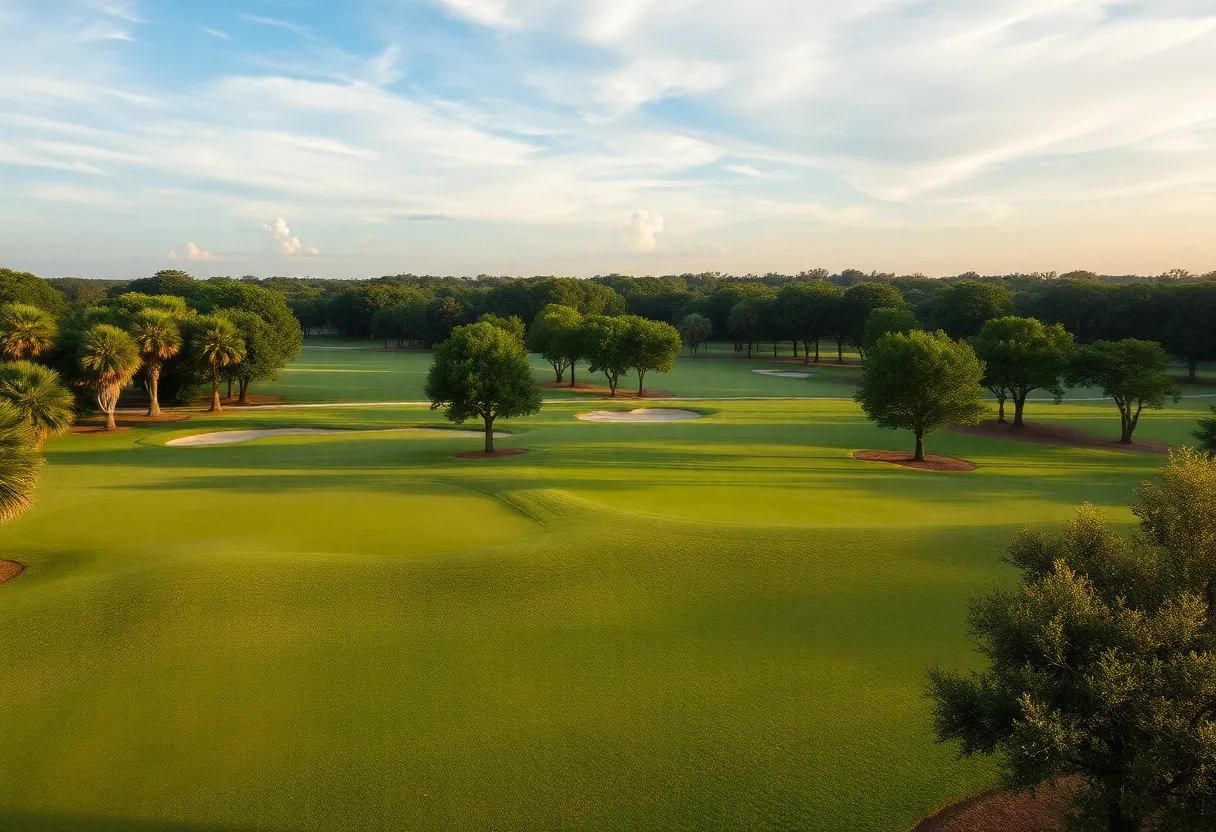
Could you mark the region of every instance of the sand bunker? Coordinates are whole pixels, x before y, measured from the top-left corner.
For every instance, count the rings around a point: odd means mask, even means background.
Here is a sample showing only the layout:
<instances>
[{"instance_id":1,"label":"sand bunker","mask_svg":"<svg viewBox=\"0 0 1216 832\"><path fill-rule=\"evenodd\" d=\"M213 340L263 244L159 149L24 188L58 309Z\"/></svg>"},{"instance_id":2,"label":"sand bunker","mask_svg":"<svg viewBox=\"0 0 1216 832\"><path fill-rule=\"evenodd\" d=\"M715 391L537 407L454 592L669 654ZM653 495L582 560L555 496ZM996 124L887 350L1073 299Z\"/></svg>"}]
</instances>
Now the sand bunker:
<instances>
[{"instance_id":1,"label":"sand bunker","mask_svg":"<svg viewBox=\"0 0 1216 832\"><path fill-rule=\"evenodd\" d=\"M650 423L695 420L702 418L702 414L690 410L662 408L642 408L629 411L594 411L577 415L578 419L586 421L599 422L625 422Z\"/></svg>"},{"instance_id":2,"label":"sand bunker","mask_svg":"<svg viewBox=\"0 0 1216 832\"><path fill-rule=\"evenodd\" d=\"M214 432L194 435L171 440L166 445L176 447L206 446L236 444L274 436L298 436L341 435L363 433L394 433L407 432L428 434L433 436L484 437L484 431L442 429L404 428L364 430L325 429L317 428L284 428L280 429L236 430ZM510 434L495 431L494 438L505 438Z\"/></svg>"},{"instance_id":3,"label":"sand bunker","mask_svg":"<svg viewBox=\"0 0 1216 832\"><path fill-rule=\"evenodd\" d=\"M812 374L808 372L790 371L759 369L755 369L751 372L763 375L786 378L805 379L810 378Z\"/></svg>"},{"instance_id":4,"label":"sand bunker","mask_svg":"<svg viewBox=\"0 0 1216 832\"><path fill-rule=\"evenodd\" d=\"M0 585L15 578L24 571L24 566L14 561L4 560L0 560Z\"/></svg>"}]
</instances>

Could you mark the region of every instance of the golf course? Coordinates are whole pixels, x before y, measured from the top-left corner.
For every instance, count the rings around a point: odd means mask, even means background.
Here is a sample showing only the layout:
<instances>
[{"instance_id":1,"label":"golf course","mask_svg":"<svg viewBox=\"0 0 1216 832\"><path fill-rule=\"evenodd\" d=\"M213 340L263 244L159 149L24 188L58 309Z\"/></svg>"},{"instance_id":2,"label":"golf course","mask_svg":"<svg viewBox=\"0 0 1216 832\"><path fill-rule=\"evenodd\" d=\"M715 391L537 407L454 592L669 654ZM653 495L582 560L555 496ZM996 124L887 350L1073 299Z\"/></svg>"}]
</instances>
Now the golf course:
<instances>
[{"instance_id":1,"label":"golf course","mask_svg":"<svg viewBox=\"0 0 1216 832\"><path fill-rule=\"evenodd\" d=\"M1143 415L1133 448L1118 448L1119 412L1095 390L1072 390L1060 405L1041 393L1026 404L1026 418L1112 440L1110 447L1051 445L945 430L927 437L928 451L972 462L975 471L942 474L852 458L858 449L912 450L910 433L878 429L851 398L862 373L851 355L843 366L736 357L728 343L645 380L655 399L618 399L548 387L540 414L497 422L497 448L528 452L494 459L460 459L481 444L422 403L430 353L376 349L381 342L309 338L298 358L245 409L165 408L171 419L147 421L119 412L117 432L74 431L45 443L46 473L30 511L0 529L0 556L26 568L0 587L0 828L46 832L284 832L300 830L863 830L905 832L936 809L997 782L990 759L959 760L956 746L935 744L925 678L929 667L978 667L965 619L969 596L1017 579L1002 557L1012 533L1028 523L1056 529L1089 501L1123 529L1133 520L1126 503L1168 460L1155 443L1183 446L1216 399L1213 366L1203 365L1181 401ZM581 414L644 408L685 410L697 418L640 421L586 420ZM170 442L217 431L286 431L227 444ZM533 356L536 382L553 382L547 363ZM579 365L578 382L604 383Z\"/></svg>"}]
</instances>

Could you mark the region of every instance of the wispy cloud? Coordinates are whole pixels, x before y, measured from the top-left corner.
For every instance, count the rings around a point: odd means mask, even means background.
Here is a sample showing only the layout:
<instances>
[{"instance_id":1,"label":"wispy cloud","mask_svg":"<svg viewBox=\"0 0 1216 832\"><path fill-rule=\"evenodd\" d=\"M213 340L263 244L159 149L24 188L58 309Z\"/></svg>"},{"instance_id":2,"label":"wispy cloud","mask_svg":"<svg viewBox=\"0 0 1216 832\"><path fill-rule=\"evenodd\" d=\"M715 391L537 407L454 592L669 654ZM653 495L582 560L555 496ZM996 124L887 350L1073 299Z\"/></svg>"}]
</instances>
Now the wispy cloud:
<instances>
[{"instance_id":1,"label":"wispy cloud","mask_svg":"<svg viewBox=\"0 0 1216 832\"><path fill-rule=\"evenodd\" d=\"M229 41L232 39L231 35L224 31L214 28L206 27L202 30L207 34L222 40Z\"/></svg>"},{"instance_id":2,"label":"wispy cloud","mask_svg":"<svg viewBox=\"0 0 1216 832\"><path fill-rule=\"evenodd\" d=\"M281 28L292 32L306 39L323 43L323 39L314 34L306 27L284 20L268 17L245 14L240 14L241 19L247 22L267 26Z\"/></svg>"}]
</instances>

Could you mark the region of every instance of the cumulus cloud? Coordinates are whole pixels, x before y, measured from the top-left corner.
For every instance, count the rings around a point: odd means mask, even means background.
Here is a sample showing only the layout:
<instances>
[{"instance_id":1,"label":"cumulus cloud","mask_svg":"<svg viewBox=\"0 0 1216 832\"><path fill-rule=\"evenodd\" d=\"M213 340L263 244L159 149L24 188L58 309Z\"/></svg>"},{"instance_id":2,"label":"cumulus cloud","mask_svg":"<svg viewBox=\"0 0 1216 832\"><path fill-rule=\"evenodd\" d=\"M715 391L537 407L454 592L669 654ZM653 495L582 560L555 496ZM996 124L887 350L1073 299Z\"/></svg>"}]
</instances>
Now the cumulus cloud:
<instances>
[{"instance_id":1,"label":"cumulus cloud","mask_svg":"<svg viewBox=\"0 0 1216 832\"><path fill-rule=\"evenodd\" d=\"M657 235L661 234L664 229L664 221L661 216L640 209L633 212L629 224L623 227L622 231L626 245L631 252L642 253L654 251L657 244Z\"/></svg>"},{"instance_id":2,"label":"cumulus cloud","mask_svg":"<svg viewBox=\"0 0 1216 832\"><path fill-rule=\"evenodd\" d=\"M201 262L210 262L220 260L218 256L214 255L208 250L202 249L193 242L188 242L185 247L182 257L187 260ZM167 255L169 260L176 260L180 257L175 250L170 250Z\"/></svg>"},{"instance_id":3,"label":"cumulus cloud","mask_svg":"<svg viewBox=\"0 0 1216 832\"><path fill-rule=\"evenodd\" d=\"M261 226L281 254L288 256L316 256L320 254L319 250L315 247L310 246L306 247L302 245L298 237L293 236L285 220L280 217L271 222L265 222Z\"/></svg>"}]
</instances>

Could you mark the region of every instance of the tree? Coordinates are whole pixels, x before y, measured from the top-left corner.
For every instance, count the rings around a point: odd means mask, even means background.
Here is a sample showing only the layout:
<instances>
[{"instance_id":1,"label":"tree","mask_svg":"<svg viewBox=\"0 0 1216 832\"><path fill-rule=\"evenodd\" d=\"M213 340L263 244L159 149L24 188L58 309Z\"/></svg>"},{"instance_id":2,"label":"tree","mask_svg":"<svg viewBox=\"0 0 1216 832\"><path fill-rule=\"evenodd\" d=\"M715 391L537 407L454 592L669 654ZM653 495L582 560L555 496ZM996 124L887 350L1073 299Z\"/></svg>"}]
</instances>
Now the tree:
<instances>
[{"instance_id":1,"label":"tree","mask_svg":"<svg viewBox=\"0 0 1216 832\"><path fill-rule=\"evenodd\" d=\"M62 383L58 373L45 366L22 361L0 364L0 400L6 401L19 412L32 429L35 447L40 446L48 437L62 434L70 428L75 419L74 399L71 393Z\"/></svg>"},{"instance_id":2,"label":"tree","mask_svg":"<svg viewBox=\"0 0 1216 832\"><path fill-rule=\"evenodd\" d=\"M1065 394L1061 382L1073 349L1073 338L1061 325L1046 326L1033 318L1006 317L990 320L972 342L976 352L985 365L984 385L996 395L1000 404L999 421L1004 421L1004 395L1011 397L1015 405L1014 427L1024 427L1024 406L1028 394L1037 389L1048 390L1059 400Z\"/></svg>"},{"instance_id":3,"label":"tree","mask_svg":"<svg viewBox=\"0 0 1216 832\"><path fill-rule=\"evenodd\" d=\"M493 429L496 420L534 414L541 409L541 395L534 382L526 351L522 343L510 333L487 322L456 327L448 339L436 348L425 388L433 409L444 407L446 418L458 424L476 416L483 420L485 435L484 452L494 452Z\"/></svg>"},{"instance_id":4,"label":"tree","mask_svg":"<svg viewBox=\"0 0 1216 832\"><path fill-rule=\"evenodd\" d=\"M157 417L161 415L159 400L159 382L164 362L176 356L182 347L183 340L180 325L170 314L162 311L144 311L136 317L130 328L130 333L138 348L143 362L150 401L148 417Z\"/></svg>"},{"instance_id":5,"label":"tree","mask_svg":"<svg viewBox=\"0 0 1216 832\"><path fill-rule=\"evenodd\" d=\"M1007 314L1011 303L1010 293L1002 285L972 280L966 280L943 286L936 295L932 303L932 321L935 326L945 331L950 337L958 339L970 338L978 334L986 322Z\"/></svg>"},{"instance_id":6,"label":"tree","mask_svg":"<svg viewBox=\"0 0 1216 832\"><path fill-rule=\"evenodd\" d=\"M127 292L137 292L149 295L166 295L183 297L189 299L202 282L194 279L189 273L181 270L162 270L157 272L151 277L134 280L124 286L115 287L112 291L115 296Z\"/></svg>"},{"instance_id":7,"label":"tree","mask_svg":"<svg viewBox=\"0 0 1216 832\"><path fill-rule=\"evenodd\" d=\"M281 293L242 281L223 279L204 282L195 291L192 301L196 309L203 314L218 315L230 310L239 310L257 315L270 329L258 328L258 349L257 364L241 375L246 393L249 384L254 381L274 379L279 371L297 356L302 348L303 334L299 321L294 316Z\"/></svg>"},{"instance_id":8,"label":"tree","mask_svg":"<svg viewBox=\"0 0 1216 832\"><path fill-rule=\"evenodd\" d=\"M1143 409L1162 409L1167 398L1177 402L1180 398L1179 387L1168 374L1168 359L1162 347L1157 343L1133 339L1125 339L1118 341L1098 341L1078 349L1071 360L1066 375L1069 386L1094 386L1102 388L1104 396L1113 399L1121 414L1121 442L1129 445Z\"/></svg>"},{"instance_id":9,"label":"tree","mask_svg":"<svg viewBox=\"0 0 1216 832\"><path fill-rule=\"evenodd\" d=\"M1028 528L1014 537L1007 558L1022 574L1017 590L998 589L972 600L968 621L987 666L968 675L934 668L928 677L938 740L958 742L964 755L997 755L1005 787L1025 791L1064 777L1079 777L1083 785L1074 796L1071 829L1125 832L1211 829L1216 818L1216 652L1216 462L1186 450L1172 457L1160 485L1145 484L1132 510L1140 522L1139 534L1126 538L1109 530L1100 511L1086 504L1059 535Z\"/></svg>"},{"instance_id":10,"label":"tree","mask_svg":"<svg viewBox=\"0 0 1216 832\"><path fill-rule=\"evenodd\" d=\"M505 317L492 313L484 313L478 318L478 322L483 322L488 323L509 333L523 343L525 339L525 325L522 319L515 315Z\"/></svg>"},{"instance_id":11,"label":"tree","mask_svg":"<svg viewBox=\"0 0 1216 832\"><path fill-rule=\"evenodd\" d=\"M674 367L674 363L681 347L680 335L675 328L665 322L653 321L635 316L622 316L630 328L629 337L630 367L636 371L639 379L638 396L644 395L644 380L647 372L670 373Z\"/></svg>"},{"instance_id":12,"label":"tree","mask_svg":"<svg viewBox=\"0 0 1216 832\"><path fill-rule=\"evenodd\" d=\"M566 369L571 369L573 387L574 364L581 357L576 349L577 333L582 324L583 317L575 308L550 303L535 319L526 337L526 346L531 352L540 354L552 367L555 373L555 383L562 383Z\"/></svg>"},{"instance_id":13,"label":"tree","mask_svg":"<svg viewBox=\"0 0 1216 832\"><path fill-rule=\"evenodd\" d=\"M8 361L27 361L49 350L53 345L56 333L55 319L43 309L24 303L10 303L0 307L0 354Z\"/></svg>"},{"instance_id":14,"label":"tree","mask_svg":"<svg viewBox=\"0 0 1216 832\"><path fill-rule=\"evenodd\" d=\"M866 367L855 397L868 417L884 428L912 430L916 440L915 461L924 461L924 437L950 424L976 424L988 410L981 400L983 365L969 344L952 340L942 332L913 331L907 334L889 334L880 339L867 356Z\"/></svg>"},{"instance_id":15,"label":"tree","mask_svg":"<svg viewBox=\"0 0 1216 832\"><path fill-rule=\"evenodd\" d=\"M469 305L458 298L450 297L439 297L430 302L426 308L426 327L427 339L431 344L440 343L446 340L455 328L468 323L469 319Z\"/></svg>"},{"instance_id":16,"label":"tree","mask_svg":"<svg viewBox=\"0 0 1216 832\"><path fill-rule=\"evenodd\" d=\"M830 336L840 328L836 325L840 316L843 293L840 288L824 280L814 280L809 282L788 284L780 289L777 302L785 319L785 326L791 335L802 342L806 363L810 363L810 343L815 345L815 363L819 361L821 339Z\"/></svg>"},{"instance_id":17,"label":"tree","mask_svg":"<svg viewBox=\"0 0 1216 832\"><path fill-rule=\"evenodd\" d=\"M42 472L44 461L36 449L35 439L31 425L17 409L8 402L0 401L0 523L13 521L28 509Z\"/></svg>"},{"instance_id":18,"label":"tree","mask_svg":"<svg viewBox=\"0 0 1216 832\"><path fill-rule=\"evenodd\" d=\"M235 324L229 319L216 316L201 316L193 323L191 336L191 350L197 361L210 371L212 382L212 402L210 408L210 412L223 412L219 390L221 372L226 368L241 362L245 355L245 343Z\"/></svg>"},{"instance_id":19,"label":"tree","mask_svg":"<svg viewBox=\"0 0 1216 832\"><path fill-rule=\"evenodd\" d=\"M863 354L871 349L883 335L893 333L906 334L910 332L922 329L920 323L914 314L906 309L894 308L880 308L872 311L866 322L861 346Z\"/></svg>"},{"instance_id":20,"label":"tree","mask_svg":"<svg viewBox=\"0 0 1216 832\"><path fill-rule=\"evenodd\" d=\"M741 351L743 342L747 344L747 357L751 359L753 344L760 336L764 319L769 307L770 301L767 297L749 297L732 308L727 318L727 329L735 339L735 352Z\"/></svg>"},{"instance_id":21,"label":"tree","mask_svg":"<svg viewBox=\"0 0 1216 832\"><path fill-rule=\"evenodd\" d=\"M628 321L619 317L589 316L584 319L582 330L584 339L584 349L590 372L603 372L608 380L611 394L615 396L620 377L626 374L632 364L631 341L631 327Z\"/></svg>"},{"instance_id":22,"label":"tree","mask_svg":"<svg viewBox=\"0 0 1216 832\"><path fill-rule=\"evenodd\" d=\"M255 382L277 380L279 371L283 365L275 331L261 318L245 309L222 310L219 314L234 324L245 346L244 353L238 362L229 364L225 372L229 379L229 388L234 379L238 387L238 404L245 405L251 384Z\"/></svg>"},{"instance_id":23,"label":"tree","mask_svg":"<svg viewBox=\"0 0 1216 832\"><path fill-rule=\"evenodd\" d=\"M1164 346L1172 353L1182 358L1188 366L1188 382L1197 382L1197 362L1216 360L1216 283L1210 282L1173 287L1169 290L1170 304L1173 308L1173 315L1163 328L1161 338Z\"/></svg>"},{"instance_id":24,"label":"tree","mask_svg":"<svg viewBox=\"0 0 1216 832\"><path fill-rule=\"evenodd\" d=\"M109 324L98 324L85 331L81 340L79 362L83 377L94 393L99 407L106 416L105 430L111 431L116 429L114 411L122 388L130 382L142 363L138 347L133 338L122 330Z\"/></svg>"},{"instance_id":25,"label":"tree","mask_svg":"<svg viewBox=\"0 0 1216 832\"><path fill-rule=\"evenodd\" d=\"M905 305L903 297L895 287L887 283L868 282L851 285L844 293L840 301L839 312L833 324L831 334L837 339L838 355L838 362L843 362L843 341L847 339L849 343L860 350L864 350L865 326L874 310L882 308L902 309Z\"/></svg>"},{"instance_id":26,"label":"tree","mask_svg":"<svg viewBox=\"0 0 1216 832\"><path fill-rule=\"evenodd\" d=\"M683 344L689 348L694 359L700 346L707 344L713 332L711 320L705 316L698 313L693 313L686 316L680 321L679 334Z\"/></svg>"},{"instance_id":27,"label":"tree","mask_svg":"<svg viewBox=\"0 0 1216 832\"><path fill-rule=\"evenodd\" d=\"M7 268L0 268L0 305L16 303L31 305L41 309L56 317L67 311L68 305L66 299L46 281L30 273L14 271Z\"/></svg>"},{"instance_id":28,"label":"tree","mask_svg":"<svg viewBox=\"0 0 1216 832\"><path fill-rule=\"evenodd\" d=\"M1199 420L1199 430L1192 435L1200 442L1199 449L1211 456L1216 458L1216 406L1211 406L1211 410L1214 416Z\"/></svg>"}]
</instances>

